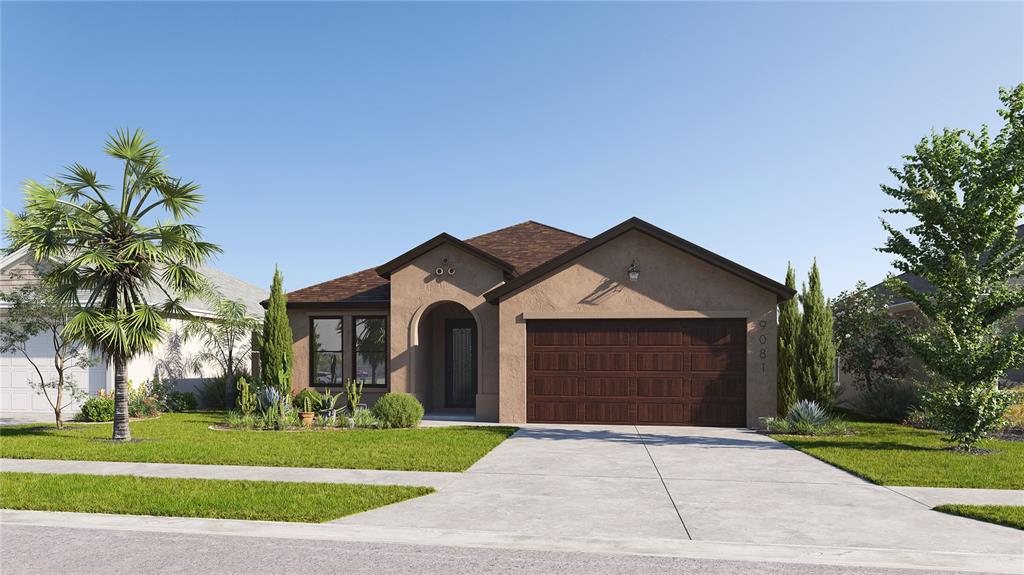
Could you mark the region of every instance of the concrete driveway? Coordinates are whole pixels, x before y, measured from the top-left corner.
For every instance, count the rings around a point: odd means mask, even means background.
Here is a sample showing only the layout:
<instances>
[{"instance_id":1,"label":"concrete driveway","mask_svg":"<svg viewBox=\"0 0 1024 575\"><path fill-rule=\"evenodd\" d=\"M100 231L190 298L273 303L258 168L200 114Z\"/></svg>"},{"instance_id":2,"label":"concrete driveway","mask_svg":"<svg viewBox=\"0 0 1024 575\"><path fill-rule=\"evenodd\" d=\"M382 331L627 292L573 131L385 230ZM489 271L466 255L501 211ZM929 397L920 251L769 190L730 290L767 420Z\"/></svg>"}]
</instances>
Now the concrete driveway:
<instances>
[{"instance_id":1,"label":"concrete driveway","mask_svg":"<svg viewBox=\"0 0 1024 575\"><path fill-rule=\"evenodd\" d=\"M738 429L612 426L526 426L460 477L432 495L339 520L340 524L461 531L465 535L499 533L509 536L630 540L650 538L774 545L796 545L1018 556L1024 553L1024 532L931 511L927 506L887 488L870 484L755 432Z\"/></svg>"}]
</instances>

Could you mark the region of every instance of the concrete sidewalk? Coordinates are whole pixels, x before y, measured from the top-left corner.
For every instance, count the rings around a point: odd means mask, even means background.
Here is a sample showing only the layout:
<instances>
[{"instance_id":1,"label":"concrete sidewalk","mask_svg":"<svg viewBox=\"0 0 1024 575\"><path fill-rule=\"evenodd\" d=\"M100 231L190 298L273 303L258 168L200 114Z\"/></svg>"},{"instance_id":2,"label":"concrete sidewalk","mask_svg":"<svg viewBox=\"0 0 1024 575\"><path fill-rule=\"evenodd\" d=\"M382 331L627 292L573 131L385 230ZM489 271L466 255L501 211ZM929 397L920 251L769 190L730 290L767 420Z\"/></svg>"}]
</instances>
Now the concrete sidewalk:
<instances>
[{"instance_id":1,"label":"concrete sidewalk","mask_svg":"<svg viewBox=\"0 0 1024 575\"><path fill-rule=\"evenodd\" d=\"M63 474L126 475L153 477L300 482L343 483L420 486L442 488L460 477L461 473L310 468L148 463L91 461L0 459L0 471Z\"/></svg>"}]
</instances>

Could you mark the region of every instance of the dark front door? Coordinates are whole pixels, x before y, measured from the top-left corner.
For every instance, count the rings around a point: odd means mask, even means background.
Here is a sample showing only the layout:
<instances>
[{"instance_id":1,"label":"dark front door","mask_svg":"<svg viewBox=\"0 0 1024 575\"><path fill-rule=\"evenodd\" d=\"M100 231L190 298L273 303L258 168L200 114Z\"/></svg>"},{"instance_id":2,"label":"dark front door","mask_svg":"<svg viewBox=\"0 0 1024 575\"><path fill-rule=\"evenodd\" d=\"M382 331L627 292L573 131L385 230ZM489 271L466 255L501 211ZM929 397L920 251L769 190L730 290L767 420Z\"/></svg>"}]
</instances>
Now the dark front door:
<instances>
[{"instance_id":1,"label":"dark front door","mask_svg":"<svg viewBox=\"0 0 1024 575\"><path fill-rule=\"evenodd\" d=\"M475 322L471 319L450 319L445 321L446 380L445 406L449 408L470 408L475 406L477 387L477 353L476 344L477 338Z\"/></svg>"}]
</instances>

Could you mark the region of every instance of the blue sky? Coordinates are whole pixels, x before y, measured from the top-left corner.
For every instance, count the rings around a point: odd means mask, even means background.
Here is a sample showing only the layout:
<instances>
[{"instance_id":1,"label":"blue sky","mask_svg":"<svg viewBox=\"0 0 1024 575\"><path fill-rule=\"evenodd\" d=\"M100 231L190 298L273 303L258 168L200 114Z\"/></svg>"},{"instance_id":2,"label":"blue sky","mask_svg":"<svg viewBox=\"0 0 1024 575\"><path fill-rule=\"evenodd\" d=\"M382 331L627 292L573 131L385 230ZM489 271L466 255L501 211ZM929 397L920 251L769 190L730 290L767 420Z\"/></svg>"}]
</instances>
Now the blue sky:
<instances>
[{"instance_id":1,"label":"blue sky","mask_svg":"<svg viewBox=\"0 0 1024 575\"><path fill-rule=\"evenodd\" d=\"M592 236L634 214L780 281L790 259L802 275L817 256L829 295L887 274L889 258L872 250L885 239L877 216L890 203L878 186L891 181L887 169L933 128L997 125L997 88L1024 81L1024 3L707 3L645 4L1 3L0 188L3 208L18 209L21 181L57 174L68 162L82 162L116 184L116 166L100 154L105 135L120 126L142 127L165 147L172 173L201 183L208 200L197 221L226 252L214 265L253 283L267 285L275 263L281 264L289 290L382 263L442 231L464 238L529 219Z\"/></svg>"}]
</instances>

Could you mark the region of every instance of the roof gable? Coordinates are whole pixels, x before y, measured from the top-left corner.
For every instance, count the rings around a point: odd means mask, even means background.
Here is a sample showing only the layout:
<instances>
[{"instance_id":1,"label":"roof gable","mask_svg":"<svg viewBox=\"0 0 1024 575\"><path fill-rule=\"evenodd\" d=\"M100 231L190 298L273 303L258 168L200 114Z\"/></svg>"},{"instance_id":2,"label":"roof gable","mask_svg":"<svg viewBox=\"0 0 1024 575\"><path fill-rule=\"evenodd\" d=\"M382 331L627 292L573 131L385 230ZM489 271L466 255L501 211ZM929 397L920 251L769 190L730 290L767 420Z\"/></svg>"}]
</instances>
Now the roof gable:
<instances>
[{"instance_id":1,"label":"roof gable","mask_svg":"<svg viewBox=\"0 0 1024 575\"><path fill-rule=\"evenodd\" d=\"M671 246L776 294L779 301L787 300L795 296L795 291L780 283L640 219L633 217L591 239L579 244L573 248L488 292L484 296L490 303L497 303L502 298L517 292L577 259L583 255L631 230L636 230L649 235Z\"/></svg>"},{"instance_id":2,"label":"roof gable","mask_svg":"<svg viewBox=\"0 0 1024 575\"><path fill-rule=\"evenodd\" d=\"M389 278L393 272L407 265L419 257L446 243L454 245L502 270L507 278L515 274L515 266L492 254L446 233L442 233L406 252L390 261L374 269L382 278Z\"/></svg>"},{"instance_id":3,"label":"roof gable","mask_svg":"<svg viewBox=\"0 0 1024 575\"><path fill-rule=\"evenodd\" d=\"M521 275L588 240L586 237L530 220L465 240L466 243L492 254L513 265L517 275Z\"/></svg>"}]
</instances>

